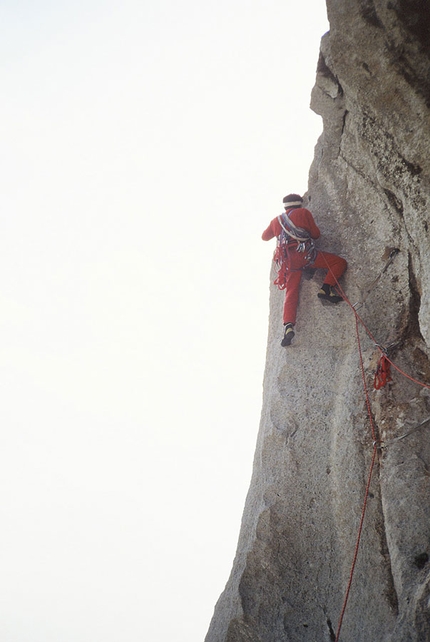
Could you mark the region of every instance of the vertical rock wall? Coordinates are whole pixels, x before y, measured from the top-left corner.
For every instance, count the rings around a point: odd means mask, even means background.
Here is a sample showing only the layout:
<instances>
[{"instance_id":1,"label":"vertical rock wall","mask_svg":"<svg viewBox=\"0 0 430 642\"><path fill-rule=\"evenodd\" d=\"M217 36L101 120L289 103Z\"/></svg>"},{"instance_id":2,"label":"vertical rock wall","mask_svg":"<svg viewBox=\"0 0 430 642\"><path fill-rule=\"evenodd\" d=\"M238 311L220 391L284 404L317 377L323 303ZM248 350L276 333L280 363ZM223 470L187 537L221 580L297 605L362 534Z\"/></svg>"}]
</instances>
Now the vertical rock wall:
<instances>
[{"instance_id":1,"label":"vertical rock wall","mask_svg":"<svg viewBox=\"0 0 430 642\"><path fill-rule=\"evenodd\" d=\"M316 297L324 274L317 270L302 280L296 339L289 349L280 348L282 296L272 285L270 322L262 415L250 490L246 502L237 553L226 589L219 600L205 642L330 642L334 641L351 567L373 447L360 370L354 314L346 303L324 308ZM324 132L316 147L309 183L308 203L323 234L318 247L344 255L350 265L342 286L377 342L388 349L390 357L405 373L430 384L430 63L430 4L420 0L328 0L330 32L323 37L311 107L323 117ZM379 351L362 327L360 333L371 406L378 435L386 447L379 449L372 480L357 564L341 632L342 642L426 642L430 637L430 392L393 369L393 382L378 392L371 387Z\"/></svg>"}]
</instances>

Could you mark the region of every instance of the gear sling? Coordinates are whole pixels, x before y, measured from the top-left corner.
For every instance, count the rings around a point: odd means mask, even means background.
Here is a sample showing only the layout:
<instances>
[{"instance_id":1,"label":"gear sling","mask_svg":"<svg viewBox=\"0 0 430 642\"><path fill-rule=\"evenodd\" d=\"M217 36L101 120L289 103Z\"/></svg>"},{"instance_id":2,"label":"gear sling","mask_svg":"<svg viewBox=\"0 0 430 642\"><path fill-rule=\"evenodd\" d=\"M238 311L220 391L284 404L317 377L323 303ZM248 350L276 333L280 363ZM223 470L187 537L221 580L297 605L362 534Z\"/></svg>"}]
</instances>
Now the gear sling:
<instances>
[{"instance_id":1,"label":"gear sling","mask_svg":"<svg viewBox=\"0 0 430 642\"><path fill-rule=\"evenodd\" d=\"M274 283L280 290L284 290L287 286L287 272L291 270L295 271L300 270L309 265L312 265L316 258L317 252L313 239L308 231L294 225L289 216L291 210L277 217L282 230L278 238L274 259L278 267L278 275ZM293 268L290 253L294 250L302 255L305 263L300 267Z\"/></svg>"}]
</instances>

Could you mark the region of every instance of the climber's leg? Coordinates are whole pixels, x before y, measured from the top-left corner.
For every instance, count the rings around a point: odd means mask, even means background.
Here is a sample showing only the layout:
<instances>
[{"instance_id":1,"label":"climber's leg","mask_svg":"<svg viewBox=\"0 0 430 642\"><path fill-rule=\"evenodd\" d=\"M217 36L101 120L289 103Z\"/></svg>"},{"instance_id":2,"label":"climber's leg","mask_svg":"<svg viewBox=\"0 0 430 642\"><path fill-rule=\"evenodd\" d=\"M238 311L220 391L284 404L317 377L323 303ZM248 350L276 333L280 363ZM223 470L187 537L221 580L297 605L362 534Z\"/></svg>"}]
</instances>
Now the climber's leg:
<instances>
[{"instance_id":1,"label":"climber's leg","mask_svg":"<svg viewBox=\"0 0 430 642\"><path fill-rule=\"evenodd\" d=\"M313 267L320 268L328 270L321 289L318 293L319 298L333 303L337 303L343 300L342 296L336 291L334 287L341 276L343 275L347 268L347 262L343 258L333 254L325 252L319 252L314 262Z\"/></svg>"},{"instance_id":2,"label":"climber's leg","mask_svg":"<svg viewBox=\"0 0 430 642\"><path fill-rule=\"evenodd\" d=\"M288 323L295 324L296 320L296 316L299 294L301 275L301 270L292 270L287 272L285 298L283 312L283 322L285 326Z\"/></svg>"}]
</instances>

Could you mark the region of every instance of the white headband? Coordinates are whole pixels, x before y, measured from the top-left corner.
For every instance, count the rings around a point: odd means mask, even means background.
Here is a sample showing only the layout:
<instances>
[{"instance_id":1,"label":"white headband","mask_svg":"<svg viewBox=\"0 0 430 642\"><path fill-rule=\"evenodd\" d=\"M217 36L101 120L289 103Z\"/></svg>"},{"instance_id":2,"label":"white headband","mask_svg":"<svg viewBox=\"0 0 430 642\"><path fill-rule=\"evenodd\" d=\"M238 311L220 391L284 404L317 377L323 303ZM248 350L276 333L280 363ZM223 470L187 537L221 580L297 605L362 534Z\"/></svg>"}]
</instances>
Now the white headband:
<instances>
[{"instance_id":1,"label":"white headband","mask_svg":"<svg viewBox=\"0 0 430 642\"><path fill-rule=\"evenodd\" d=\"M284 202L283 204L284 208L290 207L291 206L302 205L303 201L294 201L290 202Z\"/></svg>"}]
</instances>

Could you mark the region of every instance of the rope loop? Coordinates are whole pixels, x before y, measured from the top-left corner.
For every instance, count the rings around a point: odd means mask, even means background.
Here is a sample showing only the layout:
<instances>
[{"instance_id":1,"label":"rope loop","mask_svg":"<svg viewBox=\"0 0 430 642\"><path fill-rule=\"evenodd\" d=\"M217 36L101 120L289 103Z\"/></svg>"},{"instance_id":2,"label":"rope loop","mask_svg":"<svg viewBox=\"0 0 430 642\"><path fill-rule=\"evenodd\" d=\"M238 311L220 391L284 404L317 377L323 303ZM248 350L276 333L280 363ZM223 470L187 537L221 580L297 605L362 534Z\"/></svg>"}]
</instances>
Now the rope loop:
<instances>
[{"instance_id":1,"label":"rope loop","mask_svg":"<svg viewBox=\"0 0 430 642\"><path fill-rule=\"evenodd\" d=\"M383 351L379 359L376 369L374 377L374 389L379 390L384 387L387 383L392 382L391 371L391 364L386 354L386 351Z\"/></svg>"}]
</instances>

